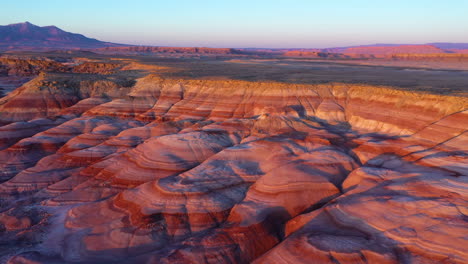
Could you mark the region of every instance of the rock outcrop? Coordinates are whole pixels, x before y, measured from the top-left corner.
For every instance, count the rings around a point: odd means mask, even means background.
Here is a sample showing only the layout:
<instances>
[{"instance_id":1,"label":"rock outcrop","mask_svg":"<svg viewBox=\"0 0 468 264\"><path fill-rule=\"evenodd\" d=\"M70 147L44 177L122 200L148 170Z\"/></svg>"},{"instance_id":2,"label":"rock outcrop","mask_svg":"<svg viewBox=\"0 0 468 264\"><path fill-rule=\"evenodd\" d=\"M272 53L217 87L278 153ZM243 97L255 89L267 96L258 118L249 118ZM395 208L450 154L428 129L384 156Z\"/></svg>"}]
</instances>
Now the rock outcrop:
<instances>
[{"instance_id":1,"label":"rock outcrop","mask_svg":"<svg viewBox=\"0 0 468 264\"><path fill-rule=\"evenodd\" d=\"M139 54L144 53L167 54L187 54L210 55L228 55L241 54L240 50L228 48L219 48L197 47L164 47L142 46L125 46L121 47L107 47L94 50L99 53L106 53L113 54L117 53L124 54Z\"/></svg>"},{"instance_id":2,"label":"rock outcrop","mask_svg":"<svg viewBox=\"0 0 468 264\"><path fill-rule=\"evenodd\" d=\"M428 54L441 53L445 53L445 51L433 45L394 45L392 46L362 46L346 48L342 53L355 54L365 54L384 55L399 54L403 53L410 54Z\"/></svg>"},{"instance_id":3,"label":"rock outcrop","mask_svg":"<svg viewBox=\"0 0 468 264\"><path fill-rule=\"evenodd\" d=\"M30 76L37 75L43 71L60 72L64 72L68 70L67 66L59 62L45 58L21 58L13 56L5 56L0 58L0 71L5 75L26 76Z\"/></svg>"},{"instance_id":4,"label":"rock outcrop","mask_svg":"<svg viewBox=\"0 0 468 264\"><path fill-rule=\"evenodd\" d=\"M165 79L153 74L138 79L135 84L117 81L106 75L74 82L64 74L43 74L0 100L0 119L4 124L0 129L0 239L2 260L12 263L35 261L39 263L105 263L110 262L151 263L465 263L468 259L466 244L468 193L466 148L468 141L466 126L468 115L466 98L418 94L365 85L328 84L310 85L258 82Z\"/></svg>"}]
</instances>

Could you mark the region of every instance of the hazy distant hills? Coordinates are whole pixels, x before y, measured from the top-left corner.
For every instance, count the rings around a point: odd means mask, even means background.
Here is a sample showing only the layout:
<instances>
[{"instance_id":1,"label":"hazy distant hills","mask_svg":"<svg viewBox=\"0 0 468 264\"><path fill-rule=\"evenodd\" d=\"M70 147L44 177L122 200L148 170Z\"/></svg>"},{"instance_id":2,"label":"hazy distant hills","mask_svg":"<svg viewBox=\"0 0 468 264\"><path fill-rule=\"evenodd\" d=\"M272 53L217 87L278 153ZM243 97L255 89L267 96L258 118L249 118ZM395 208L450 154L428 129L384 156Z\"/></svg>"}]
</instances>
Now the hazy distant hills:
<instances>
[{"instance_id":1,"label":"hazy distant hills","mask_svg":"<svg viewBox=\"0 0 468 264\"><path fill-rule=\"evenodd\" d=\"M277 49L253 48L238 49L220 48L176 47L135 46L119 44L101 41L83 36L85 35L67 32L55 26L50 26L40 27L25 21L24 23L12 24L4 26L0 26L0 51L11 50L74 50L78 49L91 50L101 53L120 53L139 54L143 53L176 54L225 55L275 55L298 56L309 56L328 57L332 54L338 53L345 54L358 54L366 56L387 56L393 54L430 54L453 53L468 53L468 43L449 43L445 42L424 44L420 45L410 44L378 44L319 49L308 48L302 49L293 48Z\"/></svg>"},{"instance_id":2,"label":"hazy distant hills","mask_svg":"<svg viewBox=\"0 0 468 264\"><path fill-rule=\"evenodd\" d=\"M83 36L84 35L64 31L55 26L48 26L40 27L25 21L24 23L12 24L4 26L0 26L0 50L36 50L59 49L90 49L101 48L111 46L120 46L120 44L105 42Z\"/></svg>"},{"instance_id":3,"label":"hazy distant hills","mask_svg":"<svg viewBox=\"0 0 468 264\"><path fill-rule=\"evenodd\" d=\"M445 43L428 43L428 45L432 45L438 48L445 49L468 49L468 43L447 43L443 42Z\"/></svg>"}]
</instances>

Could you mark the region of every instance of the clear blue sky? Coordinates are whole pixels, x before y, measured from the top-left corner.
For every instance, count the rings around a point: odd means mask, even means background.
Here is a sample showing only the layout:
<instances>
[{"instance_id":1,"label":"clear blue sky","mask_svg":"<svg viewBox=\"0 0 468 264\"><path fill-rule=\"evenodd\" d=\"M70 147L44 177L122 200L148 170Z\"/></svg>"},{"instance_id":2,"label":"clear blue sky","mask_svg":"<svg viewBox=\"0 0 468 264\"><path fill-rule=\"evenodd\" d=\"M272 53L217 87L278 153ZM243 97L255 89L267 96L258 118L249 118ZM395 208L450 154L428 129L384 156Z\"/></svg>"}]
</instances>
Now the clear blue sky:
<instances>
[{"instance_id":1,"label":"clear blue sky","mask_svg":"<svg viewBox=\"0 0 468 264\"><path fill-rule=\"evenodd\" d=\"M319 48L361 44L390 43L464 42L468 42L468 0L296 0L126 0L12 0L1 2L0 25L27 21L40 26L55 25L67 31L78 33L101 40L122 43L146 45L177 46L243 47L292 47Z\"/></svg>"}]
</instances>

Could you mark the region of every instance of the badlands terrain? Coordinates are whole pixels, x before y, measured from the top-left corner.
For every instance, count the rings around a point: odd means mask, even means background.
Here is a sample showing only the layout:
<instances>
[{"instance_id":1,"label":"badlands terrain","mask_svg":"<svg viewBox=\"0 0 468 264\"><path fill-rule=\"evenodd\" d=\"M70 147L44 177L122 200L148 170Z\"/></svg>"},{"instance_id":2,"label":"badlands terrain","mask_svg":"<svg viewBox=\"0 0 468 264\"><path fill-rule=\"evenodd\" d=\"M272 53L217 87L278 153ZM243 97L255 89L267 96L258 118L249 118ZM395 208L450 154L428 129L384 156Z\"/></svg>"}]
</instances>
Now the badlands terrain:
<instances>
[{"instance_id":1,"label":"badlands terrain","mask_svg":"<svg viewBox=\"0 0 468 264\"><path fill-rule=\"evenodd\" d=\"M468 263L468 149L468 83L467 60L461 55L420 55L416 58L368 57L353 58L312 53L287 55L230 54L231 50L190 49L179 52L165 48L150 50L169 54L156 56L125 48L103 49L93 51L9 52L0 56L0 186L0 263L461 263Z\"/></svg>"}]
</instances>

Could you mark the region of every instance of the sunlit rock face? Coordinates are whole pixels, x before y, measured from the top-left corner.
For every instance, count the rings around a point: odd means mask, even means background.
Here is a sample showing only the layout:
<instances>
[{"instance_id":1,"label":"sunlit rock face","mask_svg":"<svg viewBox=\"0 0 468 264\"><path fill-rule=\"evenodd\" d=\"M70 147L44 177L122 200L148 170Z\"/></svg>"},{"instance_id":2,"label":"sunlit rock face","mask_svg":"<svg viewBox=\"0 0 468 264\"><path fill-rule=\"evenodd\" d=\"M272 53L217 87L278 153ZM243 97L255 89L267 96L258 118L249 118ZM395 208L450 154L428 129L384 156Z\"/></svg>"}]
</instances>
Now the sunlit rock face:
<instances>
[{"instance_id":1,"label":"sunlit rock face","mask_svg":"<svg viewBox=\"0 0 468 264\"><path fill-rule=\"evenodd\" d=\"M170 80L151 75L138 79L135 84L124 84L111 79L90 79L78 82L43 74L0 100L0 233L0 261L11 263L362 263L467 263L468 163L466 158L468 113L466 99L418 94L362 85L327 84L319 85L303 85L233 81Z\"/></svg>"}]
</instances>

